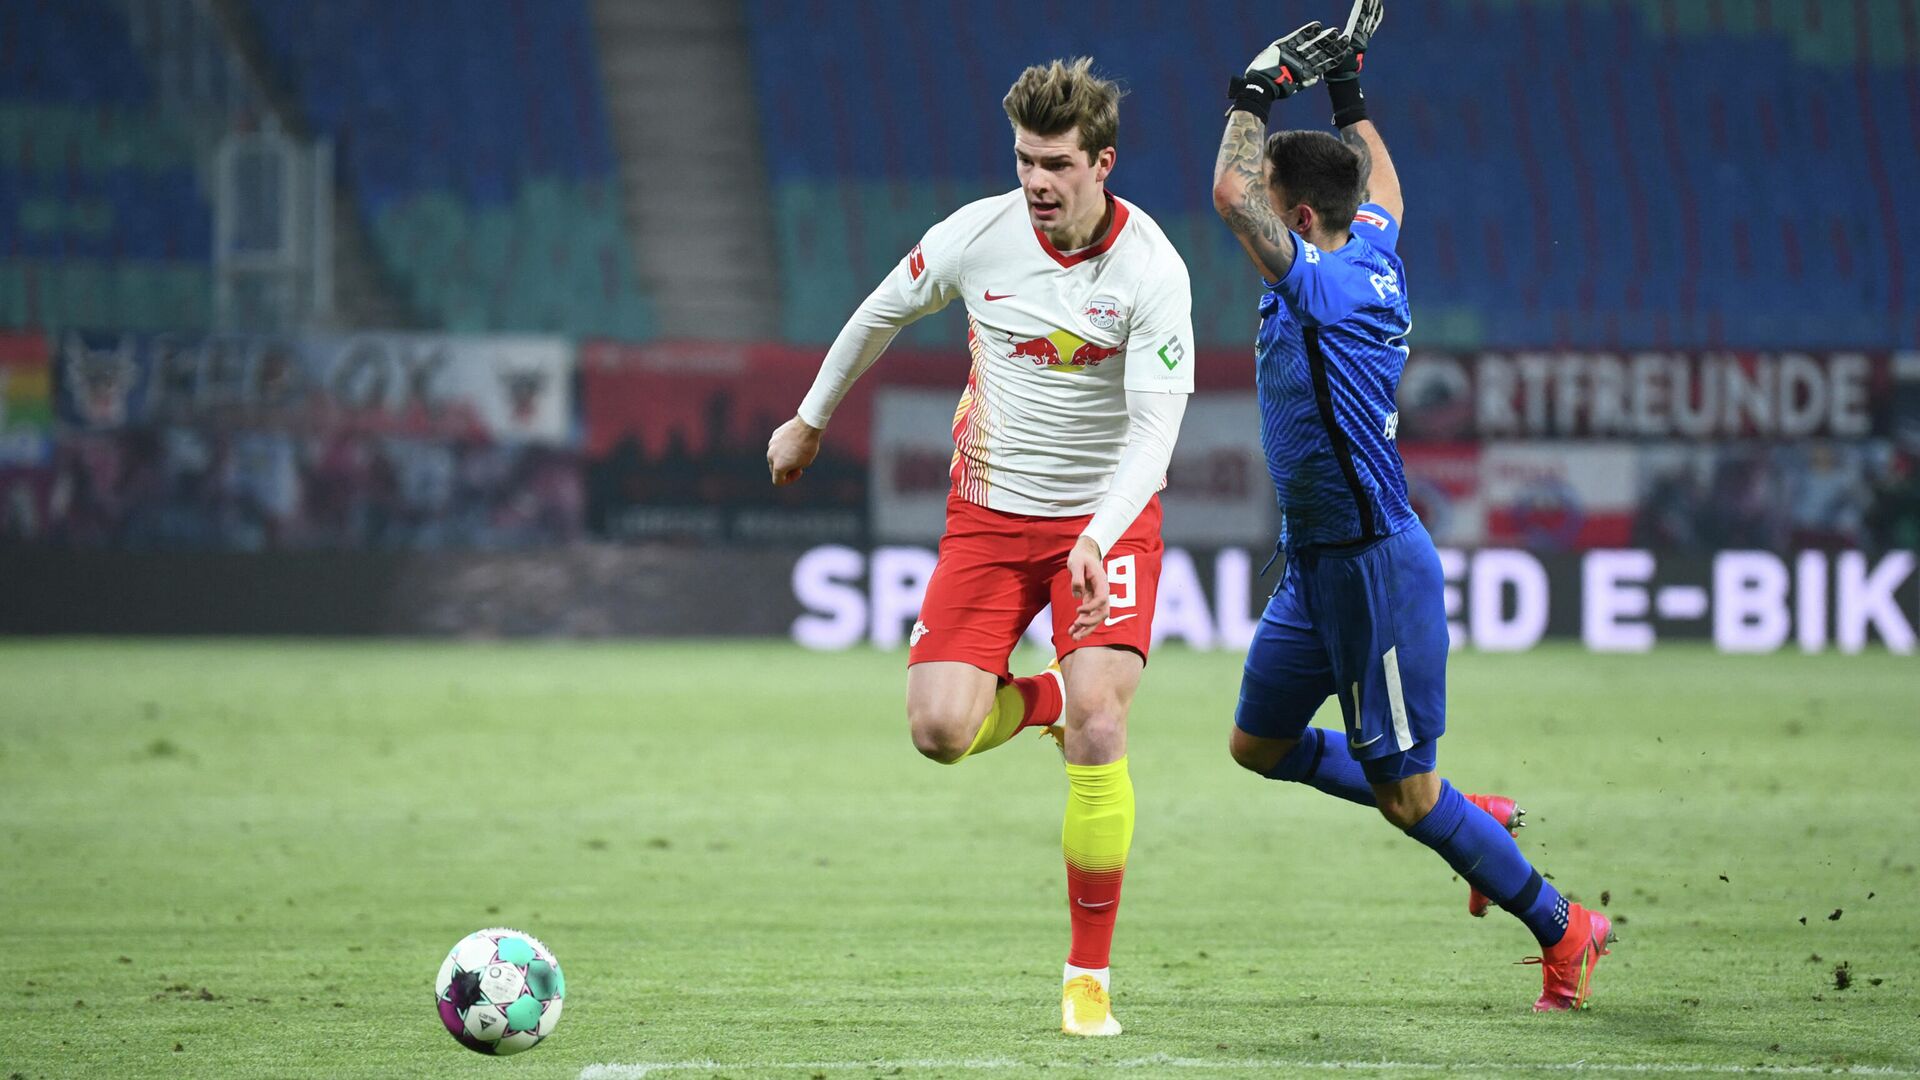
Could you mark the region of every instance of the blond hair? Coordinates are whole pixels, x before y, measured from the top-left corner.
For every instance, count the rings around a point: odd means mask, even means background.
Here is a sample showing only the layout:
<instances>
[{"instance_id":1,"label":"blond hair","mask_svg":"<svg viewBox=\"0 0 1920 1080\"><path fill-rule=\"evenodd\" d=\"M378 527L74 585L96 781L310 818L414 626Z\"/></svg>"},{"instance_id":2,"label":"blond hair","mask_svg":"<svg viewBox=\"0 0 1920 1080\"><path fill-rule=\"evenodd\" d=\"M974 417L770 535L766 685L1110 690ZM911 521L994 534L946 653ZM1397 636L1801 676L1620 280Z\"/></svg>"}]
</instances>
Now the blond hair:
<instances>
[{"instance_id":1,"label":"blond hair","mask_svg":"<svg viewBox=\"0 0 1920 1080\"><path fill-rule=\"evenodd\" d=\"M1118 107L1122 92L1117 84L1092 73L1092 58L1083 56L1068 61L1056 60L1045 66L1034 65L1022 72L1003 100L1003 107L1012 125L1035 135L1050 136L1078 128L1080 146L1090 157L1097 157L1101 150L1115 145L1118 125Z\"/></svg>"}]
</instances>

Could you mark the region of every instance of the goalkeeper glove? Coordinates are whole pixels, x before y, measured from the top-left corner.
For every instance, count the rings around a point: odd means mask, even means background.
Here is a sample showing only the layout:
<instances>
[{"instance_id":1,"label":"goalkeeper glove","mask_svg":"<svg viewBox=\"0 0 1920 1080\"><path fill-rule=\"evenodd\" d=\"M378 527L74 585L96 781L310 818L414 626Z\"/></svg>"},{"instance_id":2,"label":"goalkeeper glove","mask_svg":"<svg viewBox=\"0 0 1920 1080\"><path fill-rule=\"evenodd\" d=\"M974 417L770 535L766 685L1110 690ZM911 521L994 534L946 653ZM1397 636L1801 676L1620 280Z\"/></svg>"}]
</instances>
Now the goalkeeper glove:
<instances>
[{"instance_id":1,"label":"goalkeeper glove","mask_svg":"<svg viewBox=\"0 0 1920 1080\"><path fill-rule=\"evenodd\" d=\"M1339 30L1323 28L1318 22L1311 22L1272 42L1255 57L1242 75L1234 78L1230 85L1231 108L1249 112L1265 123L1273 100L1287 97L1316 82L1339 60L1346 47Z\"/></svg>"},{"instance_id":2,"label":"goalkeeper glove","mask_svg":"<svg viewBox=\"0 0 1920 1080\"><path fill-rule=\"evenodd\" d=\"M1347 51L1326 73L1328 93L1334 108L1333 125L1344 128L1369 117L1358 77L1364 65L1364 55L1373 34L1378 28L1383 18L1382 0L1355 0L1342 36L1347 44Z\"/></svg>"}]
</instances>

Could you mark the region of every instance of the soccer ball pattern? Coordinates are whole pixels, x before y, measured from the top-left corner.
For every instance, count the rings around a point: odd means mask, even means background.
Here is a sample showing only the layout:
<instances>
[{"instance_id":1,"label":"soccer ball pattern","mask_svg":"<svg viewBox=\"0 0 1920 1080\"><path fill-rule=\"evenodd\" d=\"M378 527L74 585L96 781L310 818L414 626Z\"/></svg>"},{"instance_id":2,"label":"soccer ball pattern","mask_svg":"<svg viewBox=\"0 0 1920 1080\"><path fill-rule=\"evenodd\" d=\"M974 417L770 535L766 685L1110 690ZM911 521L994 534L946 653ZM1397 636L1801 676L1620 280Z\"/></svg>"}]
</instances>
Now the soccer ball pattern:
<instances>
[{"instance_id":1,"label":"soccer ball pattern","mask_svg":"<svg viewBox=\"0 0 1920 1080\"><path fill-rule=\"evenodd\" d=\"M473 932L454 946L440 967L435 986L437 1008L443 1024L457 1041L478 1053L509 1056L532 1048L552 1032L561 1015L565 984L558 961L544 944L530 935L512 929L494 928Z\"/></svg>"}]
</instances>

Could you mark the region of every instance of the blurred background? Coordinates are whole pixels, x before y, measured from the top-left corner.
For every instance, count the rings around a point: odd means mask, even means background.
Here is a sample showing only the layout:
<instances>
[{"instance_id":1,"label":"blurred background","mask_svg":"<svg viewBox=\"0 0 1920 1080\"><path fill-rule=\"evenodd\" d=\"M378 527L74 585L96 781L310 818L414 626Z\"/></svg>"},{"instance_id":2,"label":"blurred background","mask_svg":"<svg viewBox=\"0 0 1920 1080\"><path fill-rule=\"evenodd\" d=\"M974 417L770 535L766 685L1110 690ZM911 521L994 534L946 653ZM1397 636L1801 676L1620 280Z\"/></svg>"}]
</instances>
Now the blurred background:
<instances>
[{"instance_id":1,"label":"blurred background","mask_svg":"<svg viewBox=\"0 0 1920 1080\"><path fill-rule=\"evenodd\" d=\"M1112 188L1160 221L1193 271L1199 384L1170 477L1160 634L1204 648L1238 647L1274 577L1259 577L1279 523L1257 441L1250 346L1259 286L1208 202L1226 80L1265 42L1308 18L1339 21L1345 5L1159 2L655 3L638 0L0 0L0 571L0 632L776 636L823 648L899 642L913 617L942 522L951 412L968 364L958 306L906 332L836 417L821 461L797 487L766 484L764 439L794 409L842 320L929 226L964 202L1015 186L1001 95L1026 64L1086 53L1127 88ZM1458 642L1513 650L1558 635L1610 650L1703 636L1730 650L1912 648L1920 609L1920 57L1920 0L1402 0L1369 55L1368 98L1409 194L1403 249L1416 316L1398 436L1421 511L1445 553ZM1277 123L1324 127L1329 107L1316 89L1278 108Z\"/></svg>"}]
</instances>

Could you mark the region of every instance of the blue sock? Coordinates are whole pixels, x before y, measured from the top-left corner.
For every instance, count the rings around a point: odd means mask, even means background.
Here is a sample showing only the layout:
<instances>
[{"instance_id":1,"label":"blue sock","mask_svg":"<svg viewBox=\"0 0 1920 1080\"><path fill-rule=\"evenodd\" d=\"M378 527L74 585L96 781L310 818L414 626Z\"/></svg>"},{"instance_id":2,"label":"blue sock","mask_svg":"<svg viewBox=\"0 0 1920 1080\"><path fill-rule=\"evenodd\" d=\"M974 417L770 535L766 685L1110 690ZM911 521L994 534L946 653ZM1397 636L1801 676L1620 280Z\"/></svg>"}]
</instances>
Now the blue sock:
<instances>
[{"instance_id":1,"label":"blue sock","mask_svg":"<svg viewBox=\"0 0 1920 1080\"><path fill-rule=\"evenodd\" d=\"M1439 853L1453 869L1485 895L1524 922L1543 947L1557 943L1565 934L1567 923L1567 903L1553 886L1545 881L1520 852L1512 836L1490 816L1468 802L1447 781L1442 781L1440 797L1431 811L1408 831L1408 835Z\"/></svg>"},{"instance_id":2,"label":"blue sock","mask_svg":"<svg viewBox=\"0 0 1920 1080\"><path fill-rule=\"evenodd\" d=\"M1346 736L1343 732L1308 725L1294 747L1265 775L1271 779L1305 783L1325 793L1366 806L1377 806L1377 801L1360 765L1349 755Z\"/></svg>"}]
</instances>

